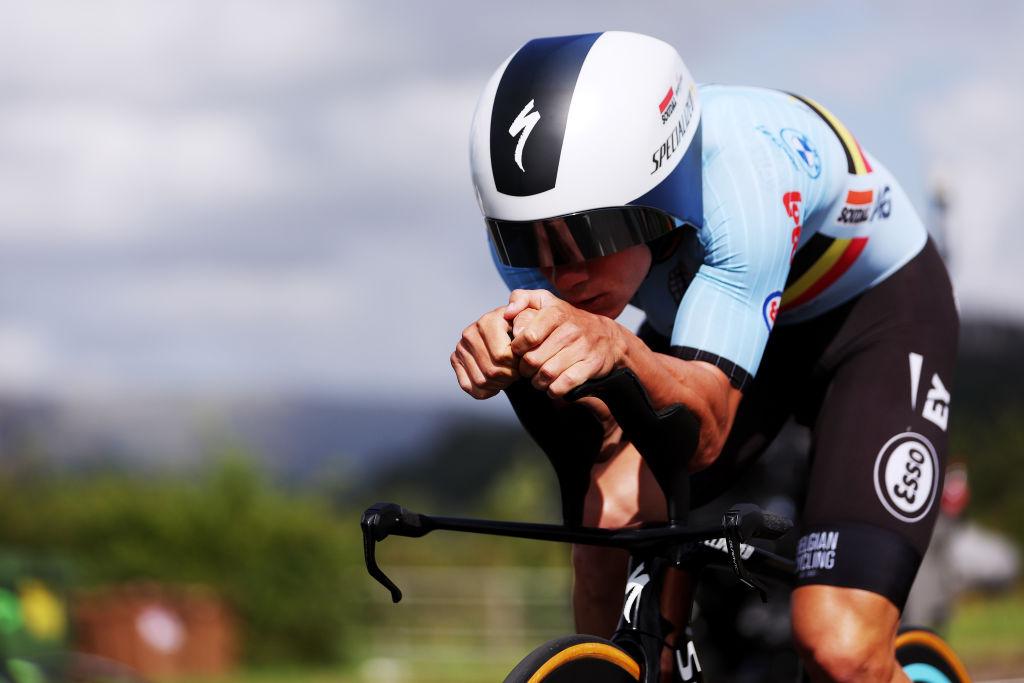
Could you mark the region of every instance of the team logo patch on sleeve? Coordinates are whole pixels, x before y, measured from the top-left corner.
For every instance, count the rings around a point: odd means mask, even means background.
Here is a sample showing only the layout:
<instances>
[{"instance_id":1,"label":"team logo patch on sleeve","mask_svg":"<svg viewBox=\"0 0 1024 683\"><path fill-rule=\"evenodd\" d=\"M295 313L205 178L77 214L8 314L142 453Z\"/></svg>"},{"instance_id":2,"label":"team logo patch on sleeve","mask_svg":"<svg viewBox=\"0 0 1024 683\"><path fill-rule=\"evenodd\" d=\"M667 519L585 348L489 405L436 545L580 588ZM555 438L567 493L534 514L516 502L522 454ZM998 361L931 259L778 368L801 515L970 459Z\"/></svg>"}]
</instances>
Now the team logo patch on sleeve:
<instances>
[{"instance_id":1,"label":"team logo patch on sleeve","mask_svg":"<svg viewBox=\"0 0 1024 683\"><path fill-rule=\"evenodd\" d=\"M877 495L886 510L899 520L910 523L917 522L926 516L933 506L938 488L938 459L932 444L920 434L906 432L893 437L883 446L876 459L874 471L874 482Z\"/></svg>"},{"instance_id":2,"label":"team logo patch on sleeve","mask_svg":"<svg viewBox=\"0 0 1024 683\"><path fill-rule=\"evenodd\" d=\"M782 291L776 291L769 295L765 300L763 304L763 318L769 331L773 329L781 303L782 295Z\"/></svg>"}]
</instances>

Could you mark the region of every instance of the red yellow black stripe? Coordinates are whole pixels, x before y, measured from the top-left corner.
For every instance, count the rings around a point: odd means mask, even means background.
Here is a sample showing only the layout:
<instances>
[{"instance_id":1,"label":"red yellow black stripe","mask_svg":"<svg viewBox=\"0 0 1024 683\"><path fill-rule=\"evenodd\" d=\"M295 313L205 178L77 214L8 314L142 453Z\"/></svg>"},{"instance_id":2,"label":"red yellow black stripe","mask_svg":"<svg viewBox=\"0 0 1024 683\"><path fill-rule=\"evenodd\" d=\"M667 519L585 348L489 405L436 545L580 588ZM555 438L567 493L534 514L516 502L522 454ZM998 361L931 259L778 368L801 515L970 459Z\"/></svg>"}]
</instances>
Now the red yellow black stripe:
<instances>
[{"instance_id":1,"label":"red yellow black stripe","mask_svg":"<svg viewBox=\"0 0 1024 683\"><path fill-rule=\"evenodd\" d=\"M866 174L872 171L871 166L853 135L849 131L835 116L815 101L795 94L790 93L792 97L804 103L822 118L838 137L843 146L848 162L848 173L853 174Z\"/></svg>"},{"instance_id":2,"label":"red yellow black stripe","mask_svg":"<svg viewBox=\"0 0 1024 683\"><path fill-rule=\"evenodd\" d=\"M802 263L795 262L782 297L780 310L791 309L808 302L837 281L852 265L863 250L868 240L867 236L844 239L830 238L817 233L797 256L805 256ZM804 254L808 247L812 250Z\"/></svg>"}]
</instances>

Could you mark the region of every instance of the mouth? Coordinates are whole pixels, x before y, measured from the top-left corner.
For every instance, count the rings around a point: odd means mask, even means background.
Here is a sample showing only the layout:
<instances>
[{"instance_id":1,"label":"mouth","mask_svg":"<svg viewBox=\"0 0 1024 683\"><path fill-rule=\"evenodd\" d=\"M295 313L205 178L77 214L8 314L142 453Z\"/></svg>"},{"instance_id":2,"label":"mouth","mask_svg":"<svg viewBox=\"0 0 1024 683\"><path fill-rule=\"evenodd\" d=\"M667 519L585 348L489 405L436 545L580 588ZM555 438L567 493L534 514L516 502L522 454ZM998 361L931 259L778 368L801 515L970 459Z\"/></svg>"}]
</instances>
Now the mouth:
<instances>
[{"instance_id":1,"label":"mouth","mask_svg":"<svg viewBox=\"0 0 1024 683\"><path fill-rule=\"evenodd\" d=\"M594 296L569 302L575 307L589 312L593 312L595 308L600 307L602 301L606 296L603 294L599 294Z\"/></svg>"}]
</instances>

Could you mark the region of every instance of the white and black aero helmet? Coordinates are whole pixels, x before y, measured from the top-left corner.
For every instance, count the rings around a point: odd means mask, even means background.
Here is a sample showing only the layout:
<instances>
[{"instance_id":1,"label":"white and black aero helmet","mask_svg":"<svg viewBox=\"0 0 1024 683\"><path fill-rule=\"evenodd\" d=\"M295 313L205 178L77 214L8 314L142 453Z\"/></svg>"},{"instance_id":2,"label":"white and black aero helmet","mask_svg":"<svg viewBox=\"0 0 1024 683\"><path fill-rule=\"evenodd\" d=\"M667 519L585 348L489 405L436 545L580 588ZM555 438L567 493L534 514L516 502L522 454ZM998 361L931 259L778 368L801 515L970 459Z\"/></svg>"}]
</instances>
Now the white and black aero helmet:
<instances>
[{"instance_id":1,"label":"white and black aero helmet","mask_svg":"<svg viewBox=\"0 0 1024 683\"><path fill-rule=\"evenodd\" d=\"M702 225L701 142L701 107L695 85L677 50L659 39L628 32L597 33L531 40L505 61L488 82L475 111L471 133L470 155L473 182L498 259L507 266L530 267L569 263L610 254L660 237L683 225Z\"/></svg>"}]
</instances>

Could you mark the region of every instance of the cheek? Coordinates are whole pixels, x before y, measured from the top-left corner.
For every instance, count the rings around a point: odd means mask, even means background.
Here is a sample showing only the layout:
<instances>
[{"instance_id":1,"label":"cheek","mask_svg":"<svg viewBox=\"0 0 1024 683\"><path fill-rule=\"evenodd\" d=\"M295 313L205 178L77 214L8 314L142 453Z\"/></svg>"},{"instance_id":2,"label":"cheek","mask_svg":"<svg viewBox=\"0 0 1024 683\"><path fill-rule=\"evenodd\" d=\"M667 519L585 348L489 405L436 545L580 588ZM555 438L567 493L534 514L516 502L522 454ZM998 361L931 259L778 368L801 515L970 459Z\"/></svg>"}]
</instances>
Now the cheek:
<instances>
[{"instance_id":1,"label":"cheek","mask_svg":"<svg viewBox=\"0 0 1024 683\"><path fill-rule=\"evenodd\" d=\"M645 244L632 248L625 254L629 257L624 259L624 268L619 271L620 277L620 281L630 289L635 291L642 283L650 270L652 259L650 250Z\"/></svg>"}]
</instances>

